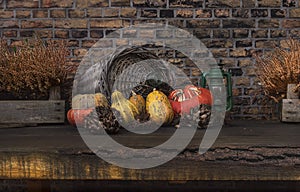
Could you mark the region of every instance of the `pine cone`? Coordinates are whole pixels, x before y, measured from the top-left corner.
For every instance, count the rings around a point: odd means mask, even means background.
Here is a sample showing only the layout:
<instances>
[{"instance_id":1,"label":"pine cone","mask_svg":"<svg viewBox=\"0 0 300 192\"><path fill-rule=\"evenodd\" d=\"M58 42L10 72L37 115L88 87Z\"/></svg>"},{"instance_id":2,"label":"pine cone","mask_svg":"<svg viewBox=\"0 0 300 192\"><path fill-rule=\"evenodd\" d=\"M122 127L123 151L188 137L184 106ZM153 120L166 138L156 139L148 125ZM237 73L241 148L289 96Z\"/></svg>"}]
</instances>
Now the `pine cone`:
<instances>
[{"instance_id":1,"label":"pine cone","mask_svg":"<svg viewBox=\"0 0 300 192\"><path fill-rule=\"evenodd\" d=\"M101 107L96 107L96 109L91 112L85 119L85 127L89 129L92 133L102 133L100 132L104 130L103 129L109 134L114 134L118 133L118 132L121 127L118 122L113 113L109 108L100 106Z\"/></svg>"},{"instance_id":2,"label":"pine cone","mask_svg":"<svg viewBox=\"0 0 300 192\"><path fill-rule=\"evenodd\" d=\"M211 107L209 105L205 105L204 104L200 105L200 106L198 110L199 110L199 114L198 118L199 117L198 127L199 129L203 128L201 129L206 129L208 126L210 120L211 112Z\"/></svg>"},{"instance_id":3,"label":"pine cone","mask_svg":"<svg viewBox=\"0 0 300 192\"><path fill-rule=\"evenodd\" d=\"M184 122L190 122L192 123L196 121L198 122L197 128L200 129L206 129L208 126L210 120L211 112L211 107L208 105L202 104L198 107L192 108L190 114L185 115L184 117L185 118ZM174 127L179 127L179 123L181 118L183 118L179 115L175 115L172 125L176 126ZM191 127L193 125L189 124L187 126Z\"/></svg>"}]
</instances>

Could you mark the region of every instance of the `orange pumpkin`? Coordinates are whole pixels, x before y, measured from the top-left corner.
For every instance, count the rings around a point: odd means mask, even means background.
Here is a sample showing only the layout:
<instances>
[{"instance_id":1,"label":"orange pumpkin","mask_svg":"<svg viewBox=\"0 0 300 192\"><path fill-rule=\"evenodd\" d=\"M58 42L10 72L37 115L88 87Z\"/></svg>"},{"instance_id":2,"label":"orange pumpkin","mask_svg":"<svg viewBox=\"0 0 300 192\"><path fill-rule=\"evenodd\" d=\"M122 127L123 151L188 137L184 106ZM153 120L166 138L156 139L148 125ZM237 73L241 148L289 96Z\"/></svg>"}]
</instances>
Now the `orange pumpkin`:
<instances>
[{"instance_id":1,"label":"orange pumpkin","mask_svg":"<svg viewBox=\"0 0 300 192\"><path fill-rule=\"evenodd\" d=\"M67 113L67 118L69 123L74 126L79 125L83 125L85 117L90 114L93 110L93 108L90 108L86 109L70 109Z\"/></svg>"}]
</instances>

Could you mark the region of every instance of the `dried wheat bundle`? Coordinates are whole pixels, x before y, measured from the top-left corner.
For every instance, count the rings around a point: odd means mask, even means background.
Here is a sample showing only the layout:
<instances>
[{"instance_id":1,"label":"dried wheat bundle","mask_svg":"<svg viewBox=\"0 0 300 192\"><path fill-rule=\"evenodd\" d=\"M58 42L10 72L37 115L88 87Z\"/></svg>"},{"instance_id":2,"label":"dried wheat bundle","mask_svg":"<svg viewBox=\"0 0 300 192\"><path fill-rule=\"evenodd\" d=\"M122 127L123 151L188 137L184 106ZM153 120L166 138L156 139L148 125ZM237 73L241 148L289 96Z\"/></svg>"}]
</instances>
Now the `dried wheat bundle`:
<instances>
[{"instance_id":1,"label":"dried wheat bundle","mask_svg":"<svg viewBox=\"0 0 300 192\"><path fill-rule=\"evenodd\" d=\"M298 77L300 73L300 42L295 39L289 39L285 41L288 48L276 47L272 53L268 56L264 58L256 56L257 66L257 76L261 83L264 90L265 94L269 96L277 102L284 98L286 94L288 84L299 84Z\"/></svg>"},{"instance_id":2,"label":"dried wheat bundle","mask_svg":"<svg viewBox=\"0 0 300 192\"><path fill-rule=\"evenodd\" d=\"M63 41L52 41L50 40L45 42L39 38L31 38L33 39L24 40L20 46L9 46L6 41L2 39L0 46L0 90L12 93L22 98L22 93L34 92L36 94L47 94L51 86L61 85L65 78L69 70L67 63L67 57L69 53L68 49Z\"/></svg>"}]
</instances>

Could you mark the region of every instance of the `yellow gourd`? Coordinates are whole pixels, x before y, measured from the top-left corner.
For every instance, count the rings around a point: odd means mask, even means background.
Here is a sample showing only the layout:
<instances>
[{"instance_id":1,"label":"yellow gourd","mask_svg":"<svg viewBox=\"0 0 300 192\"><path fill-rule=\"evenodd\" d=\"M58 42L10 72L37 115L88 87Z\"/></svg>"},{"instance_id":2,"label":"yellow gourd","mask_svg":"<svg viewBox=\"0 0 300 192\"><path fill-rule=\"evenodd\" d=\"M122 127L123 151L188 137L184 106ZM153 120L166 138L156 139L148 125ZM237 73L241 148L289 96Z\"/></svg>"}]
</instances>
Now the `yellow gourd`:
<instances>
[{"instance_id":1,"label":"yellow gourd","mask_svg":"<svg viewBox=\"0 0 300 192\"><path fill-rule=\"evenodd\" d=\"M146 110L150 115L150 119L155 122L159 124L167 124L171 123L174 117L174 114L170 103L166 95L160 91L159 91L155 89L147 96L146 101Z\"/></svg>"},{"instance_id":2,"label":"yellow gourd","mask_svg":"<svg viewBox=\"0 0 300 192\"><path fill-rule=\"evenodd\" d=\"M122 124L126 126L130 126L130 122L131 123L136 120L135 119L134 117L138 114L138 109L128 100L124 97L122 93L118 91L114 91L111 97L112 103L111 108L116 110L119 111L120 114L123 120Z\"/></svg>"}]
</instances>

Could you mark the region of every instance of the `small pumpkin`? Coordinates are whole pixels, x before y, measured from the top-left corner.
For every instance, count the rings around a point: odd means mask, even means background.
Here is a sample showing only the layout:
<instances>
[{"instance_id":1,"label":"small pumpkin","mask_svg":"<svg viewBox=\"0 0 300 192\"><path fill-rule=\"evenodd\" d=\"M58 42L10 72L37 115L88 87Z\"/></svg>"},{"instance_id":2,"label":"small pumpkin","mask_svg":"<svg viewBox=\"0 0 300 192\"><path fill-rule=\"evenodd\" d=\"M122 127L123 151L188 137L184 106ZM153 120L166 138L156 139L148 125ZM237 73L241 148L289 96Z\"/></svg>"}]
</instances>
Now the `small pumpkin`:
<instances>
[{"instance_id":1,"label":"small pumpkin","mask_svg":"<svg viewBox=\"0 0 300 192\"><path fill-rule=\"evenodd\" d=\"M171 104L170 103L167 96L162 92L155 89L147 96L146 101L146 110L150 115L150 119L156 123L159 124L167 124L171 123L174 117L174 115Z\"/></svg>"},{"instance_id":2,"label":"small pumpkin","mask_svg":"<svg viewBox=\"0 0 300 192\"><path fill-rule=\"evenodd\" d=\"M145 112L146 103L144 98L141 95L137 94L133 91L132 90L132 95L129 99L129 100L137 109L139 114L144 114Z\"/></svg>"},{"instance_id":3,"label":"small pumpkin","mask_svg":"<svg viewBox=\"0 0 300 192\"><path fill-rule=\"evenodd\" d=\"M93 110L94 109L91 108L87 109L70 109L67 113L67 118L69 123L74 126L79 125L83 125L85 117L90 114Z\"/></svg>"},{"instance_id":4,"label":"small pumpkin","mask_svg":"<svg viewBox=\"0 0 300 192\"><path fill-rule=\"evenodd\" d=\"M106 107L108 108L109 106L107 98L101 93L97 93L93 95L95 96L94 97L95 107Z\"/></svg>"},{"instance_id":5,"label":"small pumpkin","mask_svg":"<svg viewBox=\"0 0 300 192\"><path fill-rule=\"evenodd\" d=\"M209 90L204 88L193 86L195 85L188 85L183 89L177 89L171 92L168 97L172 106L174 113L179 114L186 114L190 113L191 109L200 105L201 104L212 105L212 98L211 94Z\"/></svg>"}]
</instances>

